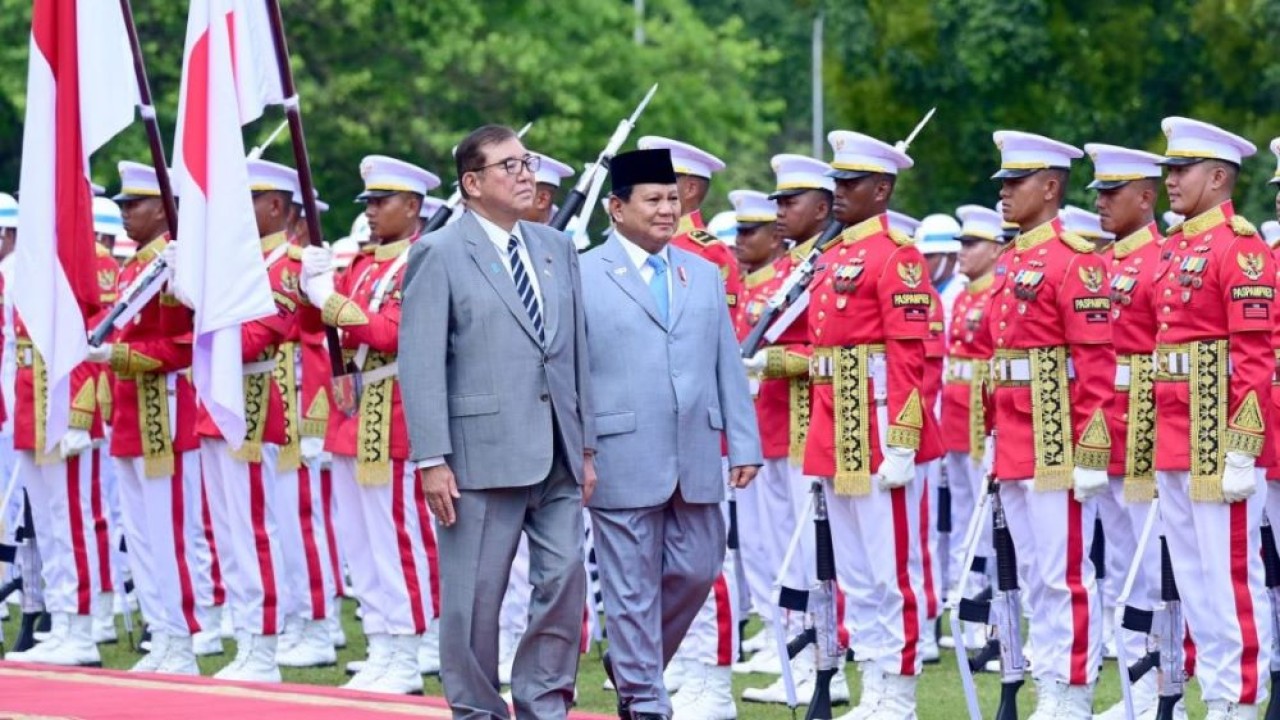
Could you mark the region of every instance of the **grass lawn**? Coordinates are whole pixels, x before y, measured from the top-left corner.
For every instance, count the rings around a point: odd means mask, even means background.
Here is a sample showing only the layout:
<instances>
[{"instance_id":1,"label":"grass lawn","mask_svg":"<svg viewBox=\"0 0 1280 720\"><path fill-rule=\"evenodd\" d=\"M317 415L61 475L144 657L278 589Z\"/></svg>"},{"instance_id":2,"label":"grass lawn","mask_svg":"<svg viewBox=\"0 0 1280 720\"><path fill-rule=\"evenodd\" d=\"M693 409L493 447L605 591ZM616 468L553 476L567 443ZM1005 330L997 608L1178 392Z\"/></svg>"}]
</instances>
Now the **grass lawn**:
<instances>
[{"instance_id":1,"label":"grass lawn","mask_svg":"<svg viewBox=\"0 0 1280 720\"><path fill-rule=\"evenodd\" d=\"M941 664L927 666L918 688L918 716L920 720L962 720L967 717L963 692L953 653L944 650ZM339 652L339 667L319 669L283 669L283 676L287 682L336 685L346 681L340 665L346 661L364 657L364 639L354 615L354 602L345 602L343 610L344 625L348 640L348 646ZM614 693L602 690L604 676L597 648L583 656L579 676L579 706L585 710L613 715L615 706ZM101 645L104 667L125 670L141 656L131 650L124 638L122 623L118 622L121 640L117 645ZM1108 661L1102 672L1101 681L1095 697L1095 710L1102 711L1120 698L1120 688L1114 662ZM783 706L765 706L739 701L738 708L740 720L790 719L792 713ZM977 679L983 710L988 717L994 714L999 692L999 679L993 674L980 674ZM201 674L210 675L229 661L234 653L234 643L226 642L227 651L223 656L200 659ZM734 675L735 695L740 697L743 688L768 685L774 677L761 675ZM1028 718L1034 706L1034 692L1029 678L1019 697L1020 717ZM1203 717L1204 711L1193 683L1188 708L1191 717ZM426 694L442 696L443 692L437 677L424 678ZM11 607L11 619L5 623L5 638L11 640L17 632L16 614ZM847 669L855 701L858 692L856 670L852 664ZM804 706L797 711L797 717L804 718ZM836 710L837 717L850 708Z\"/></svg>"}]
</instances>

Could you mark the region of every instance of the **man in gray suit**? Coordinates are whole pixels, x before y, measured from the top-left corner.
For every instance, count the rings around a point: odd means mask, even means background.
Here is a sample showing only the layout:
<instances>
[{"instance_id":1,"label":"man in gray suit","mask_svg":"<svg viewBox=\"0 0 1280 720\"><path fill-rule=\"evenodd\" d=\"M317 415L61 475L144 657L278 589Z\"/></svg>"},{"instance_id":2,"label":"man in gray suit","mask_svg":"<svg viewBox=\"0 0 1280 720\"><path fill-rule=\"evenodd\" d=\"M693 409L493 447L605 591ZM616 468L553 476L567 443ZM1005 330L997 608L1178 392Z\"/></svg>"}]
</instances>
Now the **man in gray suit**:
<instances>
[{"instance_id":1,"label":"man in gray suit","mask_svg":"<svg viewBox=\"0 0 1280 720\"><path fill-rule=\"evenodd\" d=\"M681 212L668 149L620 153L611 163L610 215L616 229L605 244L584 255L582 273L600 482L588 504L592 514L610 647L605 663L619 694L620 715L625 718L670 718L673 708L662 682L663 671L700 608L722 566L726 545L726 523L720 505L726 494L721 465L721 437L727 435L731 486L749 485L762 459L754 408L724 298L724 287L715 265L669 245Z\"/></svg>"},{"instance_id":2,"label":"man in gray suit","mask_svg":"<svg viewBox=\"0 0 1280 720\"><path fill-rule=\"evenodd\" d=\"M512 695L518 717L565 718L574 693L585 593L582 506L594 487L592 416L587 391L585 331L577 255L568 237L544 226L518 220L532 202L538 158L528 153L510 128L485 125L461 141L456 152L457 173L469 210L459 221L425 237L412 249L406 272L400 333L402 391L414 462L418 462L429 507L439 524L442 682L455 719L508 718L508 708L498 692L498 613L521 531L528 536L532 593L528 629L516 652L512 673Z\"/></svg>"}]
</instances>

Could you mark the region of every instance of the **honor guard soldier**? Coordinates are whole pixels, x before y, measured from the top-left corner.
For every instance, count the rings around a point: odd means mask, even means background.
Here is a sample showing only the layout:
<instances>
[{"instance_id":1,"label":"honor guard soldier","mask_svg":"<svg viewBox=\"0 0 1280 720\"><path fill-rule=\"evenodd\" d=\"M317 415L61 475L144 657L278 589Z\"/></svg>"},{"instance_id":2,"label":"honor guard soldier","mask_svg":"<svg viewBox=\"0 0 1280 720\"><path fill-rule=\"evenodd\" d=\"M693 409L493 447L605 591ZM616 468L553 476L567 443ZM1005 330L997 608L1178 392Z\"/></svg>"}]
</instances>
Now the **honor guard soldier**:
<instances>
[{"instance_id":1,"label":"honor guard soldier","mask_svg":"<svg viewBox=\"0 0 1280 720\"><path fill-rule=\"evenodd\" d=\"M29 517L40 559L40 574L24 577L26 587L34 590L43 582L43 608L52 618L50 637L24 652L12 652L5 659L68 666L98 666L102 663L93 635L94 616L100 612L98 605L111 599L102 595L104 586L111 587L108 538L97 530L101 508L96 449L103 437L102 419L97 406L97 384L100 367L88 361L74 368L69 379L68 430L49 453L46 433L50 390L44 361L31 339L20 316L15 313L16 358L14 448L18 451L16 477L24 490ZM98 266L98 287L91 311L96 314L115 301L115 266L107 249L94 242Z\"/></svg>"},{"instance_id":2,"label":"honor guard soldier","mask_svg":"<svg viewBox=\"0 0 1280 720\"><path fill-rule=\"evenodd\" d=\"M745 361L749 371L762 376L757 402L765 464L757 481L761 523L756 530L768 547L771 575L765 588L764 608L777 603L772 586L793 533L800 532L800 550L785 569L784 584L791 589L806 590L816 583L812 528L796 528L810 503L809 482L803 471L804 449L810 414L809 358L811 354L807 313L801 310L772 344ZM743 312L745 322L754 328L770 297L779 291L793 271L811 252L830 219L835 180L827 176L830 166L824 161L800 155L780 154L770 160L777 180L771 197L778 205L777 233L792 243L792 249L775 262L767 280L757 288ZM778 659L777 644L770 633L782 633L784 642L801 632L807 624L805 614L783 610L779 611L780 627L767 624L761 650L741 670L779 674L783 660ZM814 653L806 650L790 661L798 698L812 695L817 670ZM788 699L781 677L768 687L744 690L744 700L785 704ZM848 700L848 685L842 669L832 680L831 691L835 702Z\"/></svg>"},{"instance_id":3,"label":"honor guard soldier","mask_svg":"<svg viewBox=\"0 0 1280 720\"><path fill-rule=\"evenodd\" d=\"M336 661L335 639L343 641L336 600L341 590L341 575L332 520L332 477L322 443L329 413L327 388L332 377L320 314L300 309L288 335L279 347L274 375L284 403L286 437L277 457L278 514L277 518L284 561L283 606L291 608L277 647L277 664L283 667L312 667L333 665ZM290 293L300 293L301 253L309 244L309 232L300 191L291 198L292 212L286 258L281 258L281 283ZM325 213L329 205L316 198L316 212Z\"/></svg>"},{"instance_id":4,"label":"honor guard soldier","mask_svg":"<svg viewBox=\"0 0 1280 720\"><path fill-rule=\"evenodd\" d=\"M942 299L945 323L950 326L952 307L963 290L969 279L958 272L958 254L961 248L957 238L961 228L956 219L949 215L938 213L924 217L914 235L918 248L925 257L929 267L931 283Z\"/></svg>"},{"instance_id":5,"label":"honor guard soldier","mask_svg":"<svg viewBox=\"0 0 1280 720\"><path fill-rule=\"evenodd\" d=\"M435 579L427 557L436 546L418 474L409 459L409 445L398 379L398 357L402 278L410 246L418 237L423 196L441 183L435 175L411 164L385 156L367 156L359 166L366 187L357 199L364 202L375 244L372 253L357 262L335 282L328 248L310 247L303 251L304 288L312 306L319 308L323 322L341 330L344 356L359 374L355 394L342 385L333 387L325 449L332 454L339 534L355 592L363 610L362 624L369 642L369 658L344 688L396 694L421 694L418 656L421 639L434 615Z\"/></svg>"},{"instance_id":6,"label":"honor guard soldier","mask_svg":"<svg viewBox=\"0 0 1280 720\"><path fill-rule=\"evenodd\" d=\"M1267 469L1268 489L1266 515L1273 527L1280 526L1280 491L1270 492L1270 482L1280 480L1280 458ZM1271 249L1273 259L1277 264L1277 284L1280 285L1280 222L1269 220L1261 224L1259 229L1264 241ZM1272 386L1273 418L1280 418L1280 318L1277 318L1275 333L1273 337L1273 345L1276 349L1278 370ZM1280 138L1274 138L1270 144L1270 149L1277 158L1277 170L1267 184L1280 187ZM1280 190L1277 190L1274 212L1280 217Z\"/></svg>"},{"instance_id":7,"label":"honor guard soldier","mask_svg":"<svg viewBox=\"0 0 1280 720\"><path fill-rule=\"evenodd\" d=\"M666 149L670 151L676 175L682 214L672 246L692 252L718 266L726 286L726 301L732 312L736 308L741 287L740 271L732 248L708 233L700 209L707 196L711 175L724 169L725 165L723 161L707 152L689 144L657 136L644 136L637 142L638 149Z\"/></svg>"},{"instance_id":8,"label":"honor guard soldier","mask_svg":"<svg viewBox=\"0 0 1280 720\"><path fill-rule=\"evenodd\" d=\"M907 235L891 230L886 212L899 172L913 165L912 159L889 144L856 132L834 131L828 137L835 154L829 174L836 179L834 214L846 227L837 243L825 252L817 265L807 314L813 354L811 368L812 408L804 462L804 474L823 477L833 534L843 540L836 561L857 630L853 637L854 652L862 661L862 697L851 717L909 718L915 713L917 679L921 671L920 641L923 618L923 576L918 527L921 483L916 482L915 459L931 416L924 408L925 364L924 342L929 336L929 310L933 301L924 259Z\"/></svg>"},{"instance_id":9,"label":"honor guard soldier","mask_svg":"<svg viewBox=\"0 0 1280 720\"><path fill-rule=\"evenodd\" d=\"M983 206L965 205L955 210L960 222L957 271L970 279L954 302L947 334L948 352L941 406L941 425L952 517L952 534L945 564L949 571L942 581L943 591L950 592L970 569L964 566L966 549L955 529L965 528L976 507L988 467L985 397L993 348L992 338L986 328L985 316L993 287L996 262L1005 245L999 213ZM979 556L986 556L990 543L979 543ZM947 640L943 645L954 646L954 640Z\"/></svg>"},{"instance_id":10,"label":"honor guard soldier","mask_svg":"<svg viewBox=\"0 0 1280 720\"><path fill-rule=\"evenodd\" d=\"M136 314L115 333L110 342L90 350L90 359L105 363L111 379L110 452L114 462L131 574L151 636L151 651L132 668L137 671L198 675L192 636L205 629L218 630L206 609L214 605L213 556L206 536L195 392L188 375L192 357L192 313L170 294L163 290L136 309ZM121 268L116 282L122 297L161 260L170 245L168 224L154 168L140 163L122 162L119 166L121 189L114 199L120 204L125 231L140 248Z\"/></svg>"},{"instance_id":11,"label":"honor guard soldier","mask_svg":"<svg viewBox=\"0 0 1280 720\"><path fill-rule=\"evenodd\" d=\"M1089 557L1095 518L1094 504L1087 499L1106 490L1111 443L1107 420L1114 391L1115 358L1111 344L1111 312L1106 269L1091 242L1063 230L1059 214L1072 159L1083 156L1079 149L1035 134L999 130L993 138L1002 155L1001 169L992 177L1000 181L1004 217L1022 229L1009 252L1000 257L987 321L996 346L993 363L995 455L994 472L1030 602L1030 642L1037 654L1032 670L1037 687L1036 718L1088 718L1091 714L1093 688L1101 662L1095 572Z\"/></svg>"},{"instance_id":12,"label":"honor guard soldier","mask_svg":"<svg viewBox=\"0 0 1280 720\"><path fill-rule=\"evenodd\" d=\"M546 224L550 222L557 209L555 202L556 195L565 179L570 178L575 174L572 167L549 156L539 153L532 153L541 158L539 167L535 174L535 187L534 202L524 220Z\"/></svg>"},{"instance_id":13,"label":"honor guard soldier","mask_svg":"<svg viewBox=\"0 0 1280 720\"><path fill-rule=\"evenodd\" d=\"M1115 399L1108 419L1112 442L1109 489L1097 497L1097 512L1106 533L1106 583L1119 593L1133 563L1139 563L1127 605L1150 612L1159 601L1159 543L1155 528L1142 556L1136 556L1139 538L1155 489L1154 461L1155 439L1154 355L1157 324L1155 277L1161 261L1163 239L1154 215L1161 177L1158 155L1105 144L1085 144L1084 149L1094 163L1094 178L1089 187L1097 192L1096 206L1100 216L1100 229L1117 240L1101 253L1110 273L1113 342L1116 355ZM1157 709L1156 673L1148 673L1131 687L1134 712L1140 717ZM1115 643L1125 643L1127 659L1138 659L1146 655L1146 635L1116 628ZM1126 716L1123 701L1101 714L1102 720L1123 720ZM1104 620L1109 611L1104 590Z\"/></svg>"},{"instance_id":14,"label":"honor guard soldier","mask_svg":"<svg viewBox=\"0 0 1280 720\"><path fill-rule=\"evenodd\" d=\"M241 324L242 368L246 431L240 448L234 451L204 407L196 428L201 437L201 456L220 567L224 574L237 642L236 657L214 676L222 679L279 682L280 674L276 659L278 637L284 630L284 618L295 610L287 604L294 598L284 587L284 552L279 530L278 468L283 448L286 466L291 462L284 397L275 378L279 352L296 325L299 295L288 252L287 228L292 214L292 197L297 187L296 171L275 163L258 160L248 162L248 175L263 256L276 308L276 315Z\"/></svg>"},{"instance_id":15,"label":"honor guard soldier","mask_svg":"<svg viewBox=\"0 0 1280 720\"><path fill-rule=\"evenodd\" d=\"M1254 718L1267 695L1266 674L1270 661L1272 634L1260 549L1260 529L1266 494L1263 470L1275 461L1264 400L1270 393L1276 365L1272 345L1276 277L1270 251L1251 224L1236 214L1231 199L1242 159L1256 152L1252 143L1208 123L1172 116L1161 123L1167 139L1165 184L1172 210L1187 218L1167 239L1155 282L1157 311L1155 468L1167 548L1189 632L1196 645L1195 671L1210 720Z\"/></svg>"},{"instance_id":16,"label":"honor guard soldier","mask_svg":"<svg viewBox=\"0 0 1280 720\"><path fill-rule=\"evenodd\" d=\"M1073 205L1066 205L1060 213L1064 230L1090 241L1094 245L1097 252L1102 253L1110 248L1115 239L1115 235L1103 229L1101 216L1097 214Z\"/></svg>"}]
</instances>

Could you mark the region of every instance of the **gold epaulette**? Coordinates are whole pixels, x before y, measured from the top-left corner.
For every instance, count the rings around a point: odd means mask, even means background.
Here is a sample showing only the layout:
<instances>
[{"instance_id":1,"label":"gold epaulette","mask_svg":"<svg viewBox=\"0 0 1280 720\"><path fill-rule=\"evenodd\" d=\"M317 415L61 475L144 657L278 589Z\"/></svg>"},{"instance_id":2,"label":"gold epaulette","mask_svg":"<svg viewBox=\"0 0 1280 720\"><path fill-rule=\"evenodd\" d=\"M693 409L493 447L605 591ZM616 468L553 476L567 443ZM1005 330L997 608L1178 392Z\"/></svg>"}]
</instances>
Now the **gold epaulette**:
<instances>
[{"instance_id":1,"label":"gold epaulette","mask_svg":"<svg viewBox=\"0 0 1280 720\"><path fill-rule=\"evenodd\" d=\"M1257 228L1248 220L1240 215L1233 215L1230 219L1229 224L1234 233L1238 236L1252 236L1257 234Z\"/></svg>"},{"instance_id":2,"label":"gold epaulette","mask_svg":"<svg viewBox=\"0 0 1280 720\"><path fill-rule=\"evenodd\" d=\"M291 244L288 249L287 252L288 257L292 260L299 261L302 259L303 248L295 244Z\"/></svg>"},{"instance_id":3,"label":"gold epaulette","mask_svg":"<svg viewBox=\"0 0 1280 720\"><path fill-rule=\"evenodd\" d=\"M700 229L692 229L687 234L690 240L702 246L708 246L716 241L716 237L705 231Z\"/></svg>"},{"instance_id":4,"label":"gold epaulette","mask_svg":"<svg viewBox=\"0 0 1280 720\"><path fill-rule=\"evenodd\" d=\"M97 257L110 257L112 252L99 243L95 243L95 248Z\"/></svg>"},{"instance_id":5,"label":"gold epaulette","mask_svg":"<svg viewBox=\"0 0 1280 720\"><path fill-rule=\"evenodd\" d=\"M1176 223L1168 228L1165 233L1166 238L1175 234L1182 231L1183 223Z\"/></svg>"},{"instance_id":6,"label":"gold epaulette","mask_svg":"<svg viewBox=\"0 0 1280 720\"><path fill-rule=\"evenodd\" d=\"M899 246L906 246L912 244L914 241L913 237L895 229L890 229L888 232L889 237Z\"/></svg>"},{"instance_id":7,"label":"gold epaulette","mask_svg":"<svg viewBox=\"0 0 1280 720\"><path fill-rule=\"evenodd\" d=\"M1074 233L1067 231L1063 231L1059 236L1063 243L1078 253L1089 254L1096 252L1096 246L1088 240Z\"/></svg>"}]
</instances>

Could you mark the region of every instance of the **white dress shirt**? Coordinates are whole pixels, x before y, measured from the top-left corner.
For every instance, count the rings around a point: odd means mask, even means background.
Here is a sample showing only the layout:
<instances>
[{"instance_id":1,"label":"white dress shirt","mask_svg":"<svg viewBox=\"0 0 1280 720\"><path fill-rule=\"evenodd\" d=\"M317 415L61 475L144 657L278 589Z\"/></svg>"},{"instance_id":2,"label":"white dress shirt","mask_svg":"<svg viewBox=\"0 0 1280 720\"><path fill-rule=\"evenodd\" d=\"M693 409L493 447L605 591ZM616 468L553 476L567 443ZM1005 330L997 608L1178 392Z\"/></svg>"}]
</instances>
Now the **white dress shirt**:
<instances>
[{"instance_id":1,"label":"white dress shirt","mask_svg":"<svg viewBox=\"0 0 1280 720\"><path fill-rule=\"evenodd\" d=\"M499 256L509 276L513 276L513 271L508 250L509 238L514 235L517 239L517 252L525 266L526 273L541 307L542 303L542 295L538 275L532 262L518 221L513 227L511 232L507 232L494 223L472 210L472 214L498 251Z\"/></svg>"},{"instance_id":2,"label":"white dress shirt","mask_svg":"<svg viewBox=\"0 0 1280 720\"><path fill-rule=\"evenodd\" d=\"M650 257L655 255L662 260L667 269L666 276L667 291L669 301L671 297L672 270L668 250L666 245L657 253L652 254L647 251L625 237L622 233L615 230L616 235L646 287L650 282L655 271L647 262Z\"/></svg>"}]
</instances>

